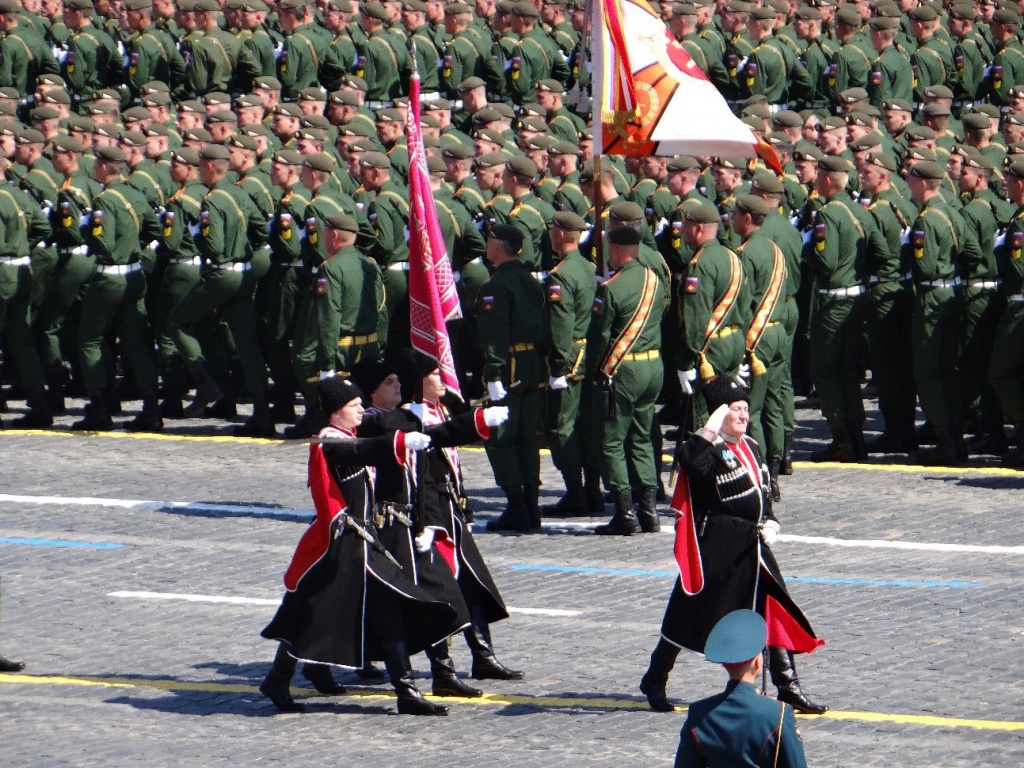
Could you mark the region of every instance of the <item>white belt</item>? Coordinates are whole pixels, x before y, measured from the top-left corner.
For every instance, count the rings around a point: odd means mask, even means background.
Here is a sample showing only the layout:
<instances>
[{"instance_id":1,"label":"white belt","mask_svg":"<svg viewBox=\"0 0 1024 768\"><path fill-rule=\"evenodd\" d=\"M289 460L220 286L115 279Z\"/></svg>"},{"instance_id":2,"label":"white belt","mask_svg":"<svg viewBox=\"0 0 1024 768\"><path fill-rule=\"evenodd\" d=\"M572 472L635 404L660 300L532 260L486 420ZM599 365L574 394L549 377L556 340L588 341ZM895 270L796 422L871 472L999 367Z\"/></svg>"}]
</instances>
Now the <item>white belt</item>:
<instances>
[{"instance_id":1,"label":"white belt","mask_svg":"<svg viewBox=\"0 0 1024 768\"><path fill-rule=\"evenodd\" d=\"M376 110L392 108L394 105L394 101L369 101L365 103L367 107L372 110Z\"/></svg>"},{"instance_id":2,"label":"white belt","mask_svg":"<svg viewBox=\"0 0 1024 768\"><path fill-rule=\"evenodd\" d=\"M940 288L954 288L963 284L959 276L951 279L940 279L920 282L919 285L923 287Z\"/></svg>"},{"instance_id":3,"label":"white belt","mask_svg":"<svg viewBox=\"0 0 1024 768\"><path fill-rule=\"evenodd\" d=\"M139 270L143 267L139 261L124 265L96 265L96 271L101 274L125 275Z\"/></svg>"},{"instance_id":4,"label":"white belt","mask_svg":"<svg viewBox=\"0 0 1024 768\"><path fill-rule=\"evenodd\" d=\"M223 270L237 272L242 272L250 270L252 267L252 262L234 262L217 265L209 265L213 268L219 270Z\"/></svg>"},{"instance_id":5,"label":"white belt","mask_svg":"<svg viewBox=\"0 0 1024 768\"><path fill-rule=\"evenodd\" d=\"M4 257L0 259L0 263L9 265L10 266L16 266L29 265L31 262L30 257L27 256L23 257Z\"/></svg>"},{"instance_id":6,"label":"white belt","mask_svg":"<svg viewBox=\"0 0 1024 768\"><path fill-rule=\"evenodd\" d=\"M186 265L190 265L199 266L203 262L200 256L195 257L190 259L186 258L173 258L169 259L169 264Z\"/></svg>"},{"instance_id":7,"label":"white belt","mask_svg":"<svg viewBox=\"0 0 1024 768\"><path fill-rule=\"evenodd\" d=\"M440 98L440 91L435 91L433 92L421 92L420 97L420 102L428 101L432 101L436 100Z\"/></svg>"},{"instance_id":8,"label":"white belt","mask_svg":"<svg viewBox=\"0 0 1024 768\"><path fill-rule=\"evenodd\" d=\"M1014 294L1007 297L1008 303L1024 303L1024 294Z\"/></svg>"},{"instance_id":9,"label":"white belt","mask_svg":"<svg viewBox=\"0 0 1024 768\"><path fill-rule=\"evenodd\" d=\"M85 244L70 248L66 247L62 247L58 249L58 254L62 256L77 255L88 255L88 248Z\"/></svg>"},{"instance_id":10,"label":"white belt","mask_svg":"<svg viewBox=\"0 0 1024 768\"><path fill-rule=\"evenodd\" d=\"M1001 281L997 280L968 280L967 283L968 287L984 289L996 289L1001 285Z\"/></svg>"},{"instance_id":11,"label":"white belt","mask_svg":"<svg viewBox=\"0 0 1024 768\"><path fill-rule=\"evenodd\" d=\"M844 296L857 296L862 294L867 289L862 285L856 285L843 288L825 289L819 289L819 295Z\"/></svg>"},{"instance_id":12,"label":"white belt","mask_svg":"<svg viewBox=\"0 0 1024 768\"><path fill-rule=\"evenodd\" d=\"M387 269L391 271L408 272L409 270L409 262L397 262L387 266Z\"/></svg>"}]
</instances>

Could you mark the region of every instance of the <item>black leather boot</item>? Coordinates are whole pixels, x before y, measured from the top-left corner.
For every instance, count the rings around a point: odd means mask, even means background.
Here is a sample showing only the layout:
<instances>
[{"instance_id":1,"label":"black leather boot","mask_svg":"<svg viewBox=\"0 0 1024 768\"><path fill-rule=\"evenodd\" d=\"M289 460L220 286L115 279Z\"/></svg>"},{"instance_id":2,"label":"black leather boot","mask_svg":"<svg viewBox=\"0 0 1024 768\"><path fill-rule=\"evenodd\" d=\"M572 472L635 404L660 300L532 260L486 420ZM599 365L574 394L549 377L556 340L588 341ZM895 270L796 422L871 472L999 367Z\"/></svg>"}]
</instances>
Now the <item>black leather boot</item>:
<instances>
[{"instance_id":1,"label":"black leather boot","mask_svg":"<svg viewBox=\"0 0 1024 768\"><path fill-rule=\"evenodd\" d=\"M266 677L259 687L260 692L267 696L278 709L283 712L301 712L305 709L304 705L295 702L290 693L289 687L297 663L295 659L287 653L287 647L285 643L280 643L271 668Z\"/></svg>"},{"instance_id":2,"label":"black leather boot","mask_svg":"<svg viewBox=\"0 0 1024 768\"><path fill-rule=\"evenodd\" d=\"M566 493L554 505L545 505L542 509L543 515L551 517L568 517L587 516L589 513L581 474L562 473L566 489Z\"/></svg>"},{"instance_id":3,"label":"black leather boot","mask_svg":"<svg viewBox=\"0 0 1024 768\"><path fill-rule=\"evenodd\" d=\"M366 662L363 667L355 670L356 675L361 679L372 682L385 680L387 676L386 672L375 666L370 662Z\"/></svg>"},{"instance_id":4,"label":"black leather boot","mask_svg":"<svg viewBox=\"0 0 1024 768\"><path fill-rule=\"evenodd\" d=\"M474 679L518 680L523 679L525 675L524 671L510 669L496 659L492 645L488 626L479 615L474 615L471 626L463 632L472 653L473 659L471 674Z\"/></svg>"},{"instance_id":5,"label":"black leather boot","mask_svg":"<svg viewBox=\"0 0 1024 768\"><path fill-rule=\"evenodd\" d=\"M445 716L450 712L447 707L435 704L426 700L415 684L405 642L402 641L385 645L385 666L397 695L397 708L399 714L405 714L431 716Z\"/></svg>"},{"instance_id":6,"label":"black leather boot","mask_svg":"<svg viewBox=\"0 0 1024 768\"><path fill-rule=\"evenodd\" d=\"M14 673L22 670L26 667L24 663L10 660L0 655L0 673Z\"/></svg>"},{"instance_id":7,"label":"black leather boot","mask_svg":"<svg viewBox=\"0 0 1024 768\"><path fill-rule=\"evenodd\" d=\"M851 421L846 424L846 429L847 439L850 447L851 461L864 461L867 457L867 452L863 432L863 423L858 421Z\"/></svg>"},{"instance_id":8,"label":"black leather boot","mask_svg":"<svg viewBox=\"0 0 1024 768\"><path fill-rule=\"evenodd\" d=\"M72 430L93 431L111 431L114 427L105 396L102 392L90 392L90 403L87 404L84 418L72 424Z\"/></svg>"},{"instance_id":9,"label":"black leather boot","mask_svg":"<svg viewBox=\"0 0 1024 768\"><path fill-rule=\"evenodd\" d=\"M125 426L126 430L132 432L159 432L163 431L164 426L158 401L156 396L144 398L141 412Z\"/></svg>"},{"instance_id":10,"label":"black leather boot","mask_svg":"<svg viewBox=\"0 0 1024 768\"><path fill-rule=\"evenodd\" d=\"M636 516L642 532L646 533L659 532L661 528L660 521L656 506L657 504L657 488L643 488L636 509Z\"/></svg>"},{"instance_id":11,"label":"black leather boot","mask_svg":"<svg viewBox=\"0 0 1024 768\"><path fill-rule=\"evenodd\" d=\"M276 429L270 414L269 404L266 397L253 397L253 414L244 424L236 426L233 431L235 436L243 437L272 438L277 437Z\"/></svg>"},{"instance_id":12,"label":"black leather boot","mask_svg":"<svg viewBox=\"0 0 1024 768\"><path fill-rule=\"evenodd\" d=\"M425 654L431 662L432 682L432 689L433 695L441 697L455 697L476 698L482 696L483 691L467 684L458 678L453 661L450 656L447 640L425 650Z\"/></svg>"},{"instance_id":13,"label":"black leather boot","mask_svg":"<svg viewBox=\"0 0 1024 768\"><path fill-rule=\"evenodd\" d=\"M523 497L530 516L531 524L531 528L538 529L541 527L541 513L539 503L539 488L535 486L523 485Z\"/></svg>"},{"instance_id":14,"label":"black leather boot","mask_svg":"<svg viewBox=\"0 0 1024 768\"><path fill-rule=\"evenodd\" d=\"M959 452L957 443L951 430L947 427L941 427L935 426L935 447L931 449L920 449L915 455L915 461L920 464L931 466L957 466L963 464L966 460L966 451ZM964 442L960 437L960 443Z\"/></svg>"},{"instance_id":15,"label":"black leather boot","mask_svg":"<svg viewBox=\"0 0 1024 768\"><path fill-rule=\"evenodd\" d=\"M347 691L345 687L335 681L329 665L307 663L303 665L301 672L302 676L312 683L317 691L326 695L338 695L345 694Z\"/></svg>"},{"instance_id":16,"label":"black leather boot","mask_svg":"<svg viewBox=\"0 0 1024 768\"><path fill-rule=\"evenodd\" d=\"M634 511L631 491L627 489L626 491L613 491L613 501L615 509L614 515L608 523L595 527L595 535L612 535L631 536L641 532L641 528Z\"/></svg>"},{"instance_id":17,"label":"black leather boot","mask_svg":"<svg viewBox=\"0 0 1024 768\"><path fill-rule=\"evenodd\" d=\"M204 364L199 363L189 366L189 370L195 383L196 391L193 401L183 408L183 415L186 419L202 415L205 408L223 398L225 393Z\"/></svg>"},{"instance_id":18,"label":"black leather boot","mask_svg":"<svg viewBox=\"0 0 1024 768\"><path fill-rule=\"evenodd\" d=\"M792 706L798 713L819 715L829 711L827 706L816 704L807 698L802 692L795 668L795 664L791 653L783 648L769 646L769 669L772 682L778 689L777 699Z\"/></svg>"},{"instance_id":19,"label":"black leather boot","mask_svg":"<svg viewBox=\"0 0 1024 768\"><path fill-rule=\"evenodd\" d=\"M28 395L26 403L29 409L27 413L11 423L12 427L16 429L44 429L52 426L53 418L45 388L37 385Z\"/></svg>"},{"instance_id":20,"label":"black leather boot","mask_svg":"<svg viewBox=\"0 0 1024 768\"><path fill-rule=\"evenodd\" d=\"M674 707L667 698L666 689L669 674L673 667L680 650L678 647L660 638L656 647L652 653L649 667L642 678L639 687L642 693L647 697L649 704L654 711L661 712L669 712L674 711Z\"/></svg>"},{"instance_id":21,"label":"black leather boot","mask_svg":"<svg viewBox=\"0 0 1024 768\"><path fill-rule=\"evenodd\" d=\"M784 438L783 453L779 468L779 473L783 475L793 475L792 455L793 439L793 433L789 432L784 434Z\"/></svg>"},{"instance_id":22,"label":"black leather boot","mask_svg":"<svg viewBox=\"0 0 1024 768\"><path fill-rule=\"evenodd\" d=\"M516 487L502 488L508 500L508 504L499 517L488 522L486 527L488 531L527 531L534 527L532 515L526 503L522 488Z\"/></svg>"},{"instance_id":23,"label":"black leather boot","mask_svg":"<svg viewBox=\"0 0 1024 768\"><path fill-rule=\"evenodd\" d=\"M770 465L770 491L773 502L781 502L781 491L778 480L778 477L781 471L781 461L773 461Z\"/></svg>"},{"instance_id":24,"label":"black leather boot","mask_svg":"<svg viewBox=\"0 0 1024 768\"><path fill-rule=\"evenodd\" d=\"M601 490L601 480L599 471L595 468L590 470L584 470L584 493L586 498L587 510L591 515L599 515L604 513L605 509L605 504L604 495Z\"/></svg>"},{"instance_id":25,"label":"black leather boot","mask_svg":"<svg viewBox=\"0 0 1024 768\"><path fill-rule=\"evenodd\" d=\"M848 462L852 460L852 452L844 424L829 423L832 438L832 442L823 449L812 453L811 460L815 462Z\"/></svg>"}]
</instances>

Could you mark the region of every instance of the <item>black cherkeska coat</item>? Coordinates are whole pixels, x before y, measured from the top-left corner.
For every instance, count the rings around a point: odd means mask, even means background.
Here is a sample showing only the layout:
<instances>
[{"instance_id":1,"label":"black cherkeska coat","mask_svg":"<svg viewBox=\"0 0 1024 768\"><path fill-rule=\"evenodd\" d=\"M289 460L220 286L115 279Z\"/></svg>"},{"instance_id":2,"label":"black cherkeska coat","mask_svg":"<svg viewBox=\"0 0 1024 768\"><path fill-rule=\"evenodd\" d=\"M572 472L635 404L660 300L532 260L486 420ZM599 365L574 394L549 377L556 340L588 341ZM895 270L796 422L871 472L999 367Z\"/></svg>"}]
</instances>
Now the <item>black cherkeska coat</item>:
<instances>
[{"instance_id":1,"label":"black cherkeska coat","mask_svg":"<svg viewBox=\"0 0 1024 768\"><path fill-rule=\"evenodd\" d=\"M408 574L386 557L371 516L374 500L374 466L394 461L397 453L405 454L403 437L394 433L370 439L360 439L329 427L319 434L333 441L310 446L310 481L318 516L301 540L285 579L288 589L274 618L261 634L266 638L290 643L289 653L297 659L356 668L385 657L384 646L403 640L412 655L441 641L462 629L454 609L415 584ZM343 524L346 513L376 539L372 544Z\"/></svg>"},{"instance_id":2,"label":"black cherkeska coat","mask_svg":"<svg viewBox=\"0 0 1024 768\"><path fill-rule=\"evenodd\" d=\"M478 548L458 502L463 490L455 447L486 438L488 431L479 408L451 417L443 407L417 403L377 414L364 421L359 433L370 435L394 431L423 431L432 438L431 448L419 453L414 467L396 460L378 464L377 500L407 513L413 525L408 528L386 512L381 536L389 551L401 562L405 571L413 575L414 581L436 598L450 603L464 623L470 623L471 605L488 624L508 617L508 612L500 593ZM428 526L442 530L454 549L455 573L441 553L437 535L430 550L424 553L415 551L413 538ZM429 416L423 409L434 409Z\"/></svg>"},{"instance_id":3,"label":"black cherkeska coat","mask_svg":"<svg viewBox=\"0 0 1024 768\"><path fill-rule=\"evenodd\" d=\"M720 436L712 443L695 434L681 445L679 465L688 478L704 575L704 588L695 595L688 595L677 578L663 619L661 634L668 642L702 653L710 631L720 619L733 610L744 608L766 615L766 604L770 604L774 617L791 629L796 626L804 645L790 650L809 650L819 644L808 621L788 593L779 567L770 549L759 539L758 524L774 519L769 492L769 475L755 441L748 437L742 438L757 468L758 477L756 482L744 468L734 452Z\"/></svg>"}]
</instances>

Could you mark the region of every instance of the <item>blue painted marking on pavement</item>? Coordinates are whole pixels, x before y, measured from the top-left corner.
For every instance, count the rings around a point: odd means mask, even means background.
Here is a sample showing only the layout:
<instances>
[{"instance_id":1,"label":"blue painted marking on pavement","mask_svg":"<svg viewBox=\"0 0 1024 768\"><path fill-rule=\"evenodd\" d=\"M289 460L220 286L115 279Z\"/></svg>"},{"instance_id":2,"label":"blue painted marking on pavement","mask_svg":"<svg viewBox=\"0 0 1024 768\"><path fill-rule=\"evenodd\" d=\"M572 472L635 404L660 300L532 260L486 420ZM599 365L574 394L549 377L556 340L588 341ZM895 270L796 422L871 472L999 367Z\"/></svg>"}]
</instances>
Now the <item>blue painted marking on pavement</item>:
<instances>
[{"instance_id":1,"label":"blue painted marking on pavement","mask_svg":"<svg viewBox=\"0 0 1024 768\"><path fill-rule=\"evenodd\" d=\"M803 583L862 586L880 586L967 589L983 588L985 584L981 582L923 581L894 580L850 579L804 577L786 577L786 583ZM630 576L664 578L675 578L679 574L674 571L662 571L592 567L540 565L512 564L508 567L514 570Z\"/></svg>"},{"instance_id":2,"label":"blue painted marking on pavement","mask_svg":"<svg viewBox=\"0 0 1024 768\"><path fill-rule=\"evenodd\" d=\"M119 543L58 540L0 537L0 544L19 544L24 545L63 548L106 549L117 549L125 547Z\"/></svg>"}]
</instances>

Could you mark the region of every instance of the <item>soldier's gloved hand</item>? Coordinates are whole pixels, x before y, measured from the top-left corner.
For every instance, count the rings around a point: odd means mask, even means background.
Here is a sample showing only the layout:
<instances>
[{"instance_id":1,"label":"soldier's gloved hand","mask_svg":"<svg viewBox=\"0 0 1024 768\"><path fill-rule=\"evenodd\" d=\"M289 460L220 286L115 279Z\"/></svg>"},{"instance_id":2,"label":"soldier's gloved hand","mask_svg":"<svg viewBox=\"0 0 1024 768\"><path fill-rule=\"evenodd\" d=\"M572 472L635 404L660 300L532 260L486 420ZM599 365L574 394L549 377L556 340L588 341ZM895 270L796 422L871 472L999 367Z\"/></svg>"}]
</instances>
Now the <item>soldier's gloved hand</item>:
<instances>
[{"instance_id":1,"label":"soldier's gloved hand","mask_svg":"<svg viewBox=\"0 0 1024 768\"><path fill-rule=\"evenodd\" d=\"M994 248L998 248L1004 245L1006 240L1007 232L1004 228L1000 230L997 230L993 243Z\"/></svg>"},{"instance_id":2,"label":"soldier's gloved hand","mask_svg":"<svg viewBox=\"0 0 1024 768\"><path fill-rule=\"evenodd\" d=\"M325 379L334 377L336 375L334 370L325 370L319 372L319 377L321 381Z\"/></svg>"},{"instance_id":3,"label":"soldier's gloved hand","mask_svg":"<svg viewBox=\"0 0 1024 768\"><path fill-rule=\"evenodd\" d=\"M489 427L494 427L502 425L508 420L509 410L507 406L489 406L483 410L483 416L485 424Z\"/></svg>"},{"instance_id":4,"label":"soldier's gloved hand","mask_svg":"<svg viewBox=\"0 0 1024 768\"><path fill-rule=\"evenodd\" d=\"M435 529L428 527L423 530L420 534L415 537L414 541L416 550L421 553L428 552L432 546L435 534Z\"/></svg>"},{"instance_id":5,"label":"soldier's gloved hand","mask_svg":"<svg viewBox=\"0 0 1024 768\"><path fill-rule=\"evenodd\" d=\"M565 376L553 377L549 377L549 389L554 390L563 390L568 389L569 385L567 378Z\"/></svg>"},{"instance_id":6,"label":"soldier's gloved hand","mask_svg":"<svg viewBox=\"0 0 1024 768\"><path fill-rule=\"evenodd\" d=\"M431 446L431 437L420 432L405 432L405 445L408 450L415 451L425 450Z\"/></svg>"},{"instance_id":7,"label":"soldier's gloved hand","mask_svg":"<svg viewBox=\"0 0 1024 768\"><path fill-rule=\"evenodd\" d=\"M693 383L696 381L697 373L695 369L690 369L685 371L679 370L677 373L683 394L689 395L693 395L694 391Z\"/></svg>"},{"instance_id":8,"label":"soldier's gloved hand","mask_svg":"<svg viewBox=\"0 0 1024 768\"><path fill-rule=\"evenodd\" d=\"M748 386L751 373L750 364L744 361L739 367L736 379L737 379L737 383L740 383L745 386Z\"/></svg>"},{"instance_id":9,"label":"soldier's gloved hand","mask_svg":"<svg viewBox=\"0 0 1024 768\"><path fill-rule=\"evenodd\" d=\"M487 389L489 397L492 402L499 402L505 399L507 393L501 381L487 382Z\"/></svg>"},{"instance_id":10,"label":"soldier's gloved hand","mask_svg":"<svg viewBox=\"0 0 1024 768\"><path fill-rule=\"evenodd\" d=\"M801 231L802 237L802 242L805 246L809 243L813 235L813 228L809 228Z\"/></svg>"},{"instance_id":11,"label":"soldier's gloved hand","mask_svg":"<svg viewBox=\"0 0 1024 768\"><path fill-rule=\"evenodd\" d=\"M780 531L780 524L775 520L768 519L759 526L759 534L762 542L770 548L777 538Z\"/></svg>"},{"instance_id":12,"label":"soldier's gloved hand","mask_svg":"<svg viewBox=\"0 0 1024 768\"><path fill-rule=\"evenodd\" d=\"M720 431L727 415L729 411L729 404L723 404L718 407L709 417L703 428L708 431L717 435Z\"/></svg>"},{"instance_id":13,"label":"soldier's gloved hand","mask_svg":"<svg viewBox=\"0 0 1024 768\"><path fill-rule=\"evenodd\" d=\"M901 234L900 241L902 245L907 245L910 241L911 227L906 228L901 230Z\"/></svg>"}]
</instances>

